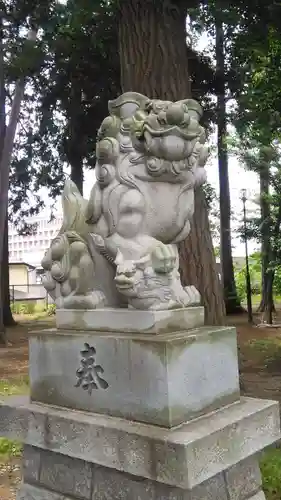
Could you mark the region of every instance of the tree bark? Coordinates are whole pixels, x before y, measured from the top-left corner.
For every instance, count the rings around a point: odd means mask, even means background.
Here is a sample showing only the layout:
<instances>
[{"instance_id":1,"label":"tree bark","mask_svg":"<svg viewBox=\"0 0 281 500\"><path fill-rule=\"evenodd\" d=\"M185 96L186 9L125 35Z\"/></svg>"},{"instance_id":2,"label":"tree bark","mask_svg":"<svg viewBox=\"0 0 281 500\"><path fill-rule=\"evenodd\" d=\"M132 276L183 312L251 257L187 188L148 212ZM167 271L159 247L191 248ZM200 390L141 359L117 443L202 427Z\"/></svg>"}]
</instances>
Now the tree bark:
<instances>
[{"instance_id":1,"label":"tree bark","mask_svg":"<svg viewBox=\"0 0 281 500\"><path fill-rule=\"evenodd\" d=\"M6 114L5 101L6 97L4 79L4 64L3 41L3 21L0 16L0 162L4 145L6 126ZM6 345L7 341L5 329L3 319L3 310L2 289L1 285L2 281L2 274L1 270L2 266L1 264L0 273L0 344ZM2 264L1 253L0 255L0 263ZM0 193L1 191L1 185L0 187ZM1 176L0 181L1 183ZM0 209L1 211L1 204Z\"/></svg>"},{"instance_id":2,"label":"tree bark","mask_svg":"<svg viewBox=\"0 0 281 500\"><path fill-rule=\"evenodd\" d=\"M179 245L180 255L180 272L183 285L194 284L200 292L205 310L205 320L206 324L220 325L223 321L224 313L224 305L222 295L222 289L219 281L218 276L209 224L207 208L203 190L199 188L195 194L195 210L191 233L189 237Z\"/></svg>"},{"instance_id":3,"label":"tree bark","mask_svg":"<svg viewBox=\"0 0 281 500\"><path fill-rule=\"evenodd\" d=\"M269 197L269 168L261 167L260 176L260 202L261 224L261 251L262 273L262 292L261 301L257 310L259 312L264 312L268 307L267 302L269 301L274 312L273 290L272 286L268 285L268 281L270 278L268 272L272 251L270 237L270 205L268 197Z\"/></svg>"},{"instance_id":4,"label":"tree bark","mask_svg":"<svg viewBox=\"0 0 281 500\"><path fill-rule=\"evenodd\" d=\"M271 325L273 322L273 313L274 309L273 294L273 290L274 274L275 276L274 270L270 270L267 274L266 283L265 282L264 301L264 315L265 321L266 323Z\"/></svg>"},{"instance_id":5,"label":"tree bark","mask_svg":"<svg viewBox=\"0 0 281 500\"><path fill-rule=\"evenodd\" d=\"M76 185L82 196L83 194L83 147L81 143L83 139L81 137L81 124L80 120L82 95L81 94L81 88L77 84L76 80L73 76L71 79L71 100L69 104L69 137L67 142L66 155L71 167L71 173L70 175L71 179Z\"/></svg>"},{"instance_id":6,"label":"tree bark","mask_svg":"<svg viewBox=\"0 0 281 500\"><path fill-rule=\"evenodd\" d=\"M10 302L9 275L9 261L8 238L8 217L6 217L5 227L4 231L3 240L3 255L1 267L2 268L1 275L2 282L1 284L2 288L1 293L2 291L2 299L3 317L4 327L10 327L16 325L16 323L14 319L11 311Z\"/></svg>"},{"instance_id":7,"label":"tree bark","mask_svg":"<svg viewBox=\"0 0 281 500\"><path fill-rule=\"evenodd\" d=\"M186 15L188 6L186 2L177 2L177 8L172 3L161 0L155 2L148 0L119 0L120 13L119 28L119 50L121 62L121 85L123 91L136 91L153 98L172 100L178 100L191 96L191 89L186 46ZM180 244L180 252L181 272L184 284L195 285L201 294L206 313L206 322L210 324L221 324L223 320L224 307L210 232L207 210L203 192L200 188L196 194L195 213L190 235L186 240Z\"/></svg>"},{"instance_id":8,"label":"tree bark","mask_svg":"<svg viewBox=\"0 0 281 500\"><path fill-rule=\"evenodd\" d=\"M8 206L9 179L11 158L12 157L13 147L20 110L21 103L24 95L25 80L22 76L17 82L15 88L15 93L12 104L8 127L6 127L5 118L5 96L4 67L3 41L2 18L0 21L0 76L1 80L0 85L0 103L1 113L0 118L1 122L0 129L1 136L0 153L0 262L3 263L5 225L7 220ZM2 288L3 276L4 269L2 265L0 271L0 337L6 339L4 323ZM28 34L28 39L36 41L37 30L31 29Z\"/></svg>"},{"instance_id":9,"label":"tree bark","mask_svg":"<svg viewBox=\"0 0 281 500\"><path fill-rule=\"evenodd\" d=\"M232 314L244 312L238 297L235 281L231 242L231 210L228 166L227 131L226 104L225 71L224 36L223 24L218 13L216 20L216 63L218 91L217 100L217 130L218 162L219 175L220 195L220 254L222 274L224 301L227 314Z\"/></svg>"},{"instance_id":10,"label":"tree bark","mask_svg":"<svg viewBox=\"0 0 281 500\"><path fill-rule=\"evenodd\" d=\"M265 293L265 309L264 307L266 323L272 324L273 320L273 315L272 315L274 307L273 300L273 286L275 274L275 269L269 269L267 273ZM277 239L280 234L281 218L281 203L280 203L276 220L273 231L273 240L275 243L275 245L270 245L270 250L271 252L269 258L269 262L277 262L278 250L278 246Z\"/></svg>"}]
</instances>

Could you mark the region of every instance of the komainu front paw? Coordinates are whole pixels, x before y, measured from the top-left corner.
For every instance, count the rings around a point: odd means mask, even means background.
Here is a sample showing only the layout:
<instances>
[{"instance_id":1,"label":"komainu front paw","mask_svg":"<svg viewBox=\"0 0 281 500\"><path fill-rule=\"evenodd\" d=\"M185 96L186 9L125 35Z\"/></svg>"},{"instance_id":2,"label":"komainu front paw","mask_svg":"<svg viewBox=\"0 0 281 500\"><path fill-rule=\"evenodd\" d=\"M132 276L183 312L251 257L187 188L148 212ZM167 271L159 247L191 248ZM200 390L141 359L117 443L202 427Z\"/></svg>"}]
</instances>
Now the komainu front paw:
<instances>
[{"instance_id":1,"label":"komainu front paw","mask_svg":"<svg viewBox=\"0 0 281 500\"><path fill-rule=\"evenodd\" d=\"M158 242L158 243L152 252L151 258L152 260L152 266L155 272L162 274L167 274L171 272L175 269L177 262L177 253L175 245L166 245L162 242Z\"/></svg>"}]
</instances>

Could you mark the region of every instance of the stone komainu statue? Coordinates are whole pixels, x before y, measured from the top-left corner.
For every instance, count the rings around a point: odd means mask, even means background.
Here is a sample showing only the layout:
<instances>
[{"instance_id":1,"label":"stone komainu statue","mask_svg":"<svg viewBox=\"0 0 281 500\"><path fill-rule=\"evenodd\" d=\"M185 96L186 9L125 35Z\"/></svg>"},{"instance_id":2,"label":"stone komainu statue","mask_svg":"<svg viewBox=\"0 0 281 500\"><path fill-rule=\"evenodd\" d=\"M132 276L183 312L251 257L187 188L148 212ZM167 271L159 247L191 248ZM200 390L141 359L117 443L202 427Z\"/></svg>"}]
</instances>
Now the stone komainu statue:
<instances>
[{"instance_id":1,"label":"stone komainu statue","mask_svg":"<svg viewBox=\"0 0 281 500\"><path fill-rule=\"evenodd\" d=\"M186 238L190 231L190 223L194 210L194 188L205 181L204 167L208 154L205 144L205 132L199 122L202 112L200 105L191 99L175 102L152 100L138 93L128 92L109 102L109 115L103 122L99 130L96 153L97 161L95 171L97 177L88 202L83 199L75 185L70 181L66 182L62 198L64 218L62 227L42 261L44 271L43 284L59 308L74 309L89 309L105 307L126 307L138 309L167 309L184 307L198 303L201 299L195 287L182 287L179 276L177 243Z\"/></svg>"}]
</instances>

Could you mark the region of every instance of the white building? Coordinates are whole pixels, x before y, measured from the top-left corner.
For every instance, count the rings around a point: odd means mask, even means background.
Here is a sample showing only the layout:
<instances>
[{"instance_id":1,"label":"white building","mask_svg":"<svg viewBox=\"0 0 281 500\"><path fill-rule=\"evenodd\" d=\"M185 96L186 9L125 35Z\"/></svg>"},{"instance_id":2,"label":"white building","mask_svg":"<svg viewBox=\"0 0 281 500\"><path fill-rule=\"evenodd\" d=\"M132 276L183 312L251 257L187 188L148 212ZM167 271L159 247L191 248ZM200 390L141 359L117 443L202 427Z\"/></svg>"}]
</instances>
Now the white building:
<instances>
[{"instance_id":1,"label":"white building","mask_svg":"<svg viewBox=\"0 0 281 500\"><path fill-rule=\"evenodd\" d=\"M9 224L9 260L12 262L25 262L37 268L41 268L41 261L52 240L57 234L62 224L62 214L57 214L56 218L51 221L47 215L36 216L28 219L28 223L37 224L37 227L34 233L30 235L24 236L19 235L15 227Z\"/></svg>"}]
</instances>

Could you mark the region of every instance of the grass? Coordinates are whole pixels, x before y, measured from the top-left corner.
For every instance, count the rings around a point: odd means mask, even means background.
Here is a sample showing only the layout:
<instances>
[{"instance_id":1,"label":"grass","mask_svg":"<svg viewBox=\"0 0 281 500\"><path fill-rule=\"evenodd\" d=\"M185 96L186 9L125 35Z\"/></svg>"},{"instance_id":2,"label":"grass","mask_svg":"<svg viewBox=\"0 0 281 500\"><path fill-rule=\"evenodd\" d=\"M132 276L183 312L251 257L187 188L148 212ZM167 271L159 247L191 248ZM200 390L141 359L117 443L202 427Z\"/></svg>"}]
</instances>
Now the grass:
<instances>
[{"instance_id":1,"label":"grass","mask_svg":"<svg viewBox=\"0 0 281 500\"><path fill-rule=\"evenodd\" d=\"M247 344L250 349L255 352L260 357L260 361L264 367L268 372L281 372L281 343L280 339L274 338L267 338L263 339L258 339L252 340Z\"/></svg>"},{"instance_id":2,"label":"grass","mask_svg":"<svg viewBox=\"0 0 281 500\"><path fill-rule=\"evenodd\" d=\"M29 383L27 375L26 377L22 377L11 380L0 380L0 397L12 395L21 395L29 393ZM16 441L11 440L4 438L0 438L0 460L2 463L10 460L11 458L20 457L22 452L22 444Z\"/></svg>"},{"instance_id":3,"label":"grass","mask_svg":"<svg viewBox=\"0 0 281 500\"><path fill-rule=\"evenodd\" d=\"M50 315L48 312L44 311L42 312L37 312L28 314L24 313L14 313L13 315L15 320L21 324L30 323L32 323L38 321L42 321L50 323L54 323L54 315Z\"/></svg>"},{"instance_id":4,"label":"grass","mask_svg":"<svg viewBox=\"0 0 281 500\"><path fill-rule=\"evenodd\" d=\"M259 294L253 294L252 297L252 304L254 307L258 307L261 301L261 295ZM275 305L281 305L281 296L279 295L275 295L274 297L274 301ZM246 299L243 299L242 301L244 308L246 305Z\"/></svg>"},{"instance_id":5,"label":"grass","mask_svg":"<svg viewBox=\"0 0 281 500\"><path fill-rule=\"evenodd\" d=\"M4 379L0 380L0 397L2 396L19 395L24 395L29 393L29 381L28 376L22 376L22 377L11 379L13 380L8 380Z\"/></svg>"},{"instance_id":6,"label":"grass","mask_svg":"<svg viewBox=\"0 0 281 500\"><path fill-rule=\"evenodd\" d=\"M263 487L267 500L281 500L281 450L277 448L278 449L272 449L264 453L260 463L263 481Z\"/></svg>"}]
</instances>

